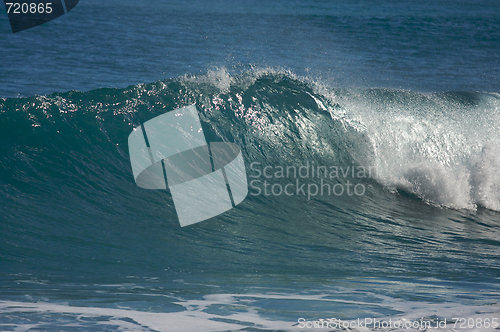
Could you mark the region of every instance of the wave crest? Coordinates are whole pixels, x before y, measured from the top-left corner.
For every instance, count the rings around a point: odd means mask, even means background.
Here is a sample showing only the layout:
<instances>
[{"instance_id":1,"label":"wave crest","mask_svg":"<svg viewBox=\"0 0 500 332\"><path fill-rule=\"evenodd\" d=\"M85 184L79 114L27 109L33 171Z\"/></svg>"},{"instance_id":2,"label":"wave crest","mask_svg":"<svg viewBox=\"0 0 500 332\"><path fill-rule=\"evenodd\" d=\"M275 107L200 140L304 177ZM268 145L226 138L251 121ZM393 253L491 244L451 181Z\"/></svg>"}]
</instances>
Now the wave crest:
<instances>
[{"instance_id":1,"label":"wave crest","mask_svg":"<svg viewBox=\"0 0 500 332\"><path fill-rule=\"evenodd\" d=\"M0 100L2 152L2 163L13 171L3 181L12 185L21 178L23 182L41 183L41 178L58 188L67 187L67 180L60 172L73 179L91 173L105 182L108 188L124 187L116 179L132 179L125 140L132 128L164 112L190 104L197 104L208 141L218 140L235 142L241 146L247 162L258 161L262 163L297 165L310 161L318 165L358 165L378 168L376 180L389 189L407 191L432 204L457 209L475 210L478 205L500 212L499 138L500 118L500 98L495 94L469 92L457 93L423 94L411 91L380 89L342 89L328 86L314 79L299 77L285 70L254 69L238 74L231 74L224 68L211 70L205 75L189 76L121 89L101 89L88 92L72 92L27 98L13 98Z\"/></svg>"}]
</instances>

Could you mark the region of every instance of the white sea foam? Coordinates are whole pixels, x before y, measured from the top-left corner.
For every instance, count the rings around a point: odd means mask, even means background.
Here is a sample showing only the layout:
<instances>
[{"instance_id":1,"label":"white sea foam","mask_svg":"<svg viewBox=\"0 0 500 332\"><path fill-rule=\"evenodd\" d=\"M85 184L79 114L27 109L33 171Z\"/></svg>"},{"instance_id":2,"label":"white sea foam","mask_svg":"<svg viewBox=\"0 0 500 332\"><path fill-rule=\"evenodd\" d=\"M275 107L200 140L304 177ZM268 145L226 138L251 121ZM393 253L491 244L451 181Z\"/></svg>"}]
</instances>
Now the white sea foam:
<instances>
[{"instance_id":1,"label":"white sea foam","mask_svg":"<svg viewBox=\"0 0 500 332\"><path fill-rule=\"evenodd\" d=\"M50 326L60 329L79 327L86 327L98 330L142 331L238 331L251 327L265 331L317 331L346 330L342 328L306 328L299 323L301 318L311 322L321 318L325 319L340 318L332 311L328 317L319 317L312 311L310 317L296 317L295 321L266 318L265 308L259 307L258 301L298 301L304 309L320 302L324 302L365 307L379 308L401 313L396 315L377 317L357 317L361 320L370 319L382 322L394 322L393 326L399 324L402 328L387 328L370 324L359 326L357 318L341 319L351 325L350 331L421 331L416 322L428 322L432 328L426 330L453 331L474 331L481 332L496 331L500 329L493 326L486 327L478 322L493 321L494 317L500 325L500 304L480 305L466 305L447 302L441 303L432 303L421 301L408 301L381 295L370 294L375 298L373 302L347 300L341 295L337 300L333 294L313 295L291 294L211 294L205 296L200 300L181 300L176 303L185 307L185 311L164 313L140 311L127 308L114 309L110 308L74 306L59 303L39 302L34 303L15 301L0 301L0 314L5 317L24 317L16 323L0 323L0 328L18 331L28 331L32 329L46 329ZM208 313L207 308L214 305L233 309L223 314ZM446 320L446 326L435 327L437 323ZM462 324L455 318L462 318L468 323ZM349 293L340 291L336 295ZM28 320L26 314L31 314ZM474 326L470 325L474 320Z\"/></svg>"},{"instance_id":2,"label":"white sea foam","mask_svg":"<svg viewBox=\"0 0 500 332\"><path fill-rule=\"evenodd\" d=\"M401 91L382 91L370 93L342 92L341 96L330 94L327 98L341 104L341 109L330 108L333 118L349 118L349 124L360 123L369 143L365 148L352 152L355 159L362 164L378 166L378 180L391 189L403 189L418 196L428 203L456 209L475 210L478 205L500 212L500 100L489 94L477 95L473 105L462 104L438 95Z\"/></svg>"}]
</instances>

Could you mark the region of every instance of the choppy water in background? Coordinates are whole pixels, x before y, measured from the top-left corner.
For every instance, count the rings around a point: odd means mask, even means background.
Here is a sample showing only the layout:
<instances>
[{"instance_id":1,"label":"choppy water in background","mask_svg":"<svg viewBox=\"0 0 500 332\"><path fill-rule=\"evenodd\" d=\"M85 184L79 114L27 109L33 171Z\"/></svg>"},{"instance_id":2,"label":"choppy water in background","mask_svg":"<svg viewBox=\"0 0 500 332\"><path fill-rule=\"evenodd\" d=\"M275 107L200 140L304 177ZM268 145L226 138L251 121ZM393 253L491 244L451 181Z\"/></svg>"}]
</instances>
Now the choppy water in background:
<instances>
[{"instance_id":1,"label":"choppy water in background","mask_svg":"<svg viewBox=\"0 0 500 332\"><path fill-rule=\"evenodd\" d=\"M5 15L0 15L1 42L0 98L0 326L2 330L137 330L152 331L301 330L298 319L338 318L346 321L369 317L402 321L428 320L434 323L453 318L500 319L499 295L500 259L500 169L499 12L496 2L467 3L393 2L343 4L314 1L306 2L258 2L118 3L81 3L68 14L43 26L12 35ZM180 229L169 191L146 191L134 185L126 140L132 128L160 114L190 104L197 105L207 141L233 141L242 148L249 176L251 162L269 166L333 165L343 167L377 166L377 175L355 180L367 189L364 196L278 196L250 195L236 208L210 220ZM464 330L496 330L475 325ZM272 179L284 185L288 179Z\"/></svg>"},{"instance_id":2,"label":"choppy water in background","mask_svg":"<svg viewBox=\"0 0 500 332\"><path fill-rule=\"evenodd\" d=\"M111 87L123 88L132 84L146 83L187 74L205 73L209 67L246 68L251 64L266 67L285 67L299 74L309 73L336 86L386 87L430 91L478 91L499 92L499 5L497 1L358 1L354 3L335 1L166 1L156 2L128 1L81 1L71 13L40 27L16 34L11 33L6 14L0 15L2 61L0 69L0 95L7 96L27 95Z\"/></svg>"}]
</instances>

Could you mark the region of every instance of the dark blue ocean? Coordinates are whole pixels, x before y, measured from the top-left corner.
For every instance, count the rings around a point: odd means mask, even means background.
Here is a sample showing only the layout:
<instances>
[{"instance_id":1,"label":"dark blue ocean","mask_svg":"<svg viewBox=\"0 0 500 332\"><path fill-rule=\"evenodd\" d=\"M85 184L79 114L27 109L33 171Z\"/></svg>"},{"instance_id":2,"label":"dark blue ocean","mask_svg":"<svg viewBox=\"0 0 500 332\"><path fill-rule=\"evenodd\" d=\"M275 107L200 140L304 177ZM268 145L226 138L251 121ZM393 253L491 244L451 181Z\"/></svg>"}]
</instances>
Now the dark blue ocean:
<instances>
[{"instance_id":1,"label":"dark blue ocean","mask_svg":"<svg viewBox=\"0 0 500 332\"><path fill-rule=\"evenodd\" d=\"M114 1L81 0L69 13L40 26L13 34L3 5L0 14L0 331L500 331L500 1L292 1ZM134 129L161 114L195 104L207 142L232 142L241 148L250 192L244 201L224 214L181 228L170 190L146 190L135 185L127 139Z\"/></svg>"}]
</instances>

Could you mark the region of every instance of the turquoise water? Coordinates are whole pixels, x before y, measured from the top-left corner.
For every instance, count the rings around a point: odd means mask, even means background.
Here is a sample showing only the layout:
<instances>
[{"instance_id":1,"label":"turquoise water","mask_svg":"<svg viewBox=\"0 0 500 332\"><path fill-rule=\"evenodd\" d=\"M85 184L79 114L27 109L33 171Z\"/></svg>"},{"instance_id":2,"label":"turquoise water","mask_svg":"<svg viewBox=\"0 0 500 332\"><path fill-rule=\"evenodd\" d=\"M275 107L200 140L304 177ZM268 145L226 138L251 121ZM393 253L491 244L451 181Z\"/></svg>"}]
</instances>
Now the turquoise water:
<instances>
[{"instance_id":1,"label":"turquoise water","mask_svg":"<svg viewBox=\"0 0 500 332\"><path fill-rule=\"evenodd\" d=\"M352 5L315 1L309 2L196 2L80 4L65 16L39 27L12 35L5 15L0 15L1 50L5 60L0 65L0 202L0 329L44 331L288 331L319 330L305 327L299 322L335 318L352 323L364 319L399 322L399 327L351 326L353 330L419 330L419 326L404 324L425 321L434 326L447 319L443 330L497 331L491 322L500 320L500 212L500 98L498 85L500 44L498 6L495 2L467 3L358 2ZM181 229L169 190L143 190L134 184L126 140L132 129L160 114L195 103L207 141L228 141L241 147L250 185L248 197L236 208L204 222ZM292 195L264 195L264 180L276 188L303 183L307 189L324 185L363 188L363 195L310 194L294 191ZM341 169L338 177L275 176L280 167L323 167ZM376 170L367 177L342 171L363 168ZM266 167L273 173L268 178L256 175Z\"/></svg>"}]
</instances>

